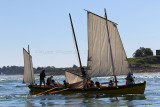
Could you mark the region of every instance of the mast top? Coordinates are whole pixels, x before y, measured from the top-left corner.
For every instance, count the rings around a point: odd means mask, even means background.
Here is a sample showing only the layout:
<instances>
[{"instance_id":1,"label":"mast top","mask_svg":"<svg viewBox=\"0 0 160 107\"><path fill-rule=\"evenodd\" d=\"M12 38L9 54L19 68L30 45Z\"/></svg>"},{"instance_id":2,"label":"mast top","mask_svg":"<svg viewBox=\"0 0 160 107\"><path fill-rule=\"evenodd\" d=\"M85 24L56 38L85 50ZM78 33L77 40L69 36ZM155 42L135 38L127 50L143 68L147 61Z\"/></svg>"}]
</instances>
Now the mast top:
<instances>
[{"instance_id":1,"label":"mast top","mask_svg":"<svg viewBox=\"0 0 160 107\"><path fill-rule=\"evenodd\" d=\"M29 44L28 46L28 52L30 55Z\"/></svg>"}]
</instances>

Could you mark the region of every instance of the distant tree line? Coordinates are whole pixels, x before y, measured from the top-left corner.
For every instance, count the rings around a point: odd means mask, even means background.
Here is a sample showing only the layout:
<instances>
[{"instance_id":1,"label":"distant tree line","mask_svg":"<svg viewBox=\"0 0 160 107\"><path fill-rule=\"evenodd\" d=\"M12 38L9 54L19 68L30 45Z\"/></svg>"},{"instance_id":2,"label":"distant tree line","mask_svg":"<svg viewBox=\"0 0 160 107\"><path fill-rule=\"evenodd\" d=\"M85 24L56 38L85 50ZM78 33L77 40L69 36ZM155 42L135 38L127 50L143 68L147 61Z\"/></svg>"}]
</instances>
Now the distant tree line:
<instances>
[{"instance_id":1,"label":"distant tree line","mask_svg":"<svg viewBox=\"0 0 160 107\"><path fill-rule=\"evenodd\" d=\"M4 67L0 68L0 74L12 75L19 74L23 74L24 71L24 67L20 66L2 66Z\"/></svg>"},{"instance_id":2,"label":"distant tree line","mask_svg":"<svg viewBox=\"0 0 160 107\"><path fill-rule=\"evenodd\" d=\"M158 57L150 57L153 56L153 51L149 48L140 47L140 48L136 50L133 54L133 57L135 58L129 58L129 63L132 64L160 64L160 57L156 56ZM68 71L66 70L77 72L75 73L80 73L80 68L75 65L72 66L74 67L58 68L57 68L53 66L44 67L40 67L34 68L34 73L37 74L38 74L44 69L46 70L46 74L51 75L64 75L64 71ZM0 74L13 75L18 75L16 74L23 75L24 73L24 67L22 66L2 66L4 67L0 68ZM85 66L84 68L86 68ZM142 59L139 59L140 58Z\"/></svg>"},{"instance_id":3,"label":"distant tree line","mask_svg":"<svg viewBox=\"0 0 160 107\"><path fill-rule=\"evenodd\" d=\"M40 74L40 73L44 68L46 70L46 74L53 75L64 75L65 72L63 71L73 71L79 73L80 72L80 68L75 65L73 65L73 67L59 68L53 67L55 66L42 67L38 67L35 71L36 74Z\"/></svg>"},{"instance_id":4,"label":"distant tree line","mask_svg":"<svg viewBox=\"0 0 160 107\"><path fill-rule=\"evenodd\" d=\"M72 66L74 67L59 68L57 68L53 66L44 67L40 67L34 68L34 73L37 74L39 74L44 68L46 70L46 74L51 75L64 75L64 71L68 71L66 70L78 72L80 71L80 68L75 65ZM23 75L24 73L24 67L22 66L4 66L0 68L0 76L1 74L10 75Z\"/></svg>"}]
</instances>

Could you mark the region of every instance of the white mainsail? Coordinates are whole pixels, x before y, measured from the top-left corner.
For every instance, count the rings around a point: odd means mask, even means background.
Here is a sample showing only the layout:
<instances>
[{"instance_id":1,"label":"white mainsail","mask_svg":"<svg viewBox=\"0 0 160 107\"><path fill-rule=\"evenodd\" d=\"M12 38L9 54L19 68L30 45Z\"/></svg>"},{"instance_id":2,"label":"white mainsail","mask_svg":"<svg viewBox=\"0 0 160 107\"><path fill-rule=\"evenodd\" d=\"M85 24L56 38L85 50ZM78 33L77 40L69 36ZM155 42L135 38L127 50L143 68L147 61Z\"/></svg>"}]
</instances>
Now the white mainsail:
<instances>
[{"instance_id":1,"label":"white mainsail","mask_svg":"<svg viewBox=\"0 0 160 107\"><path fill-rule=\"evenodd\" d=\"M24 60L24 75L23 82L26 83L34 84L35 82L34 74L32 60L32 56L24 49L23 48Z\"/></svg>"},{"instance_id":2,"label":"white mainsail","mask_svg":"<svg viewBox=\"0 0 160 107\"><path fill-rule=\"evenodd\" d=\"M88 12L88 63L87 67L88 67L87 75L90 77L102 77L106 76L113 75L113 71L111 59L111 52L113 57L114 71L115 75L125 75L129 73L130 71L127 59L126 54L124 50L116 24L110 21L107 21L109 31L108 31L107 31L106 19L103 18L90 12ZM110 45L108 41L110 38ZM110 46L111 44L111 48L112 52L110 50ZM109 32L109 39L108 37L108 33Z\"/></svg>"}]
</instances>

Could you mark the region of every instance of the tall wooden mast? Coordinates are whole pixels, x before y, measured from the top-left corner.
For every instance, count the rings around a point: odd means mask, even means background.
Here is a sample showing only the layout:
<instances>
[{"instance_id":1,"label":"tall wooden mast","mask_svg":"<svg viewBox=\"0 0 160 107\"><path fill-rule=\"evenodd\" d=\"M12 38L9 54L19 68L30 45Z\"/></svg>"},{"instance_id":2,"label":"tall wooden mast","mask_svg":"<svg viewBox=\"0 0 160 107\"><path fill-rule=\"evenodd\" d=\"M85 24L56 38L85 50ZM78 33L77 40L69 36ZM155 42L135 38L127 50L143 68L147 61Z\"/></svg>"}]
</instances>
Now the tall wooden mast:
<instances>
[{"instance_id":1,"label":"tall wooden mast","mask_svg":"<svg viewBox=\"0 0 160 107\"><path fill-rule=\"evenodd\" d=\"M70 13L69 14L70 20L73 34L74 39L75 43L78 56L80 67L82 71L82 67L81 60L78 47L76 38L73 25L72 20Z\"/></svg>"},{"instance_id":2,"label":"tall wooden mast","mask_svg":"<svg viewBox=\"0 0 160 107\"><path fill-rule=\"evenodd\" d=\"M115 78L115 84L117 87L117 79L115 74L115 70L113 62L113 58L112 54L113 56L111 46L109 33L108 24L107 20L109 20L107 18L106 9L104 9L106 21L106 24L108 36L108 40L110 48L111 57L112 67L113 75Z\"/></svg>"}]
</instances>

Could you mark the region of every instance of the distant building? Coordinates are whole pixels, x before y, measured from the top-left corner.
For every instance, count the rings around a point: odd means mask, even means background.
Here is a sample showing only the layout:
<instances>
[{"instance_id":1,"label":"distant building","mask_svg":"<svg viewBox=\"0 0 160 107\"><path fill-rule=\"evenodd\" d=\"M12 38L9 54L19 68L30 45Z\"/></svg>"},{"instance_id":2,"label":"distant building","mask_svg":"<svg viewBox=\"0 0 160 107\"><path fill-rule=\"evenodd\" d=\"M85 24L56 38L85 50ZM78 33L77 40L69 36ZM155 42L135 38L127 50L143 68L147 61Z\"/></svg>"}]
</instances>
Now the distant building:
<instances>
[{"instance_id":1,"label":"distant building","mask_svg":"<svg viewBox=\"0 0 160 107\"><path fill-rule=\"evenodd\" d=\"M160 50L156 50L156 55L160 55Z\"/></svg>"}]
</instances>

